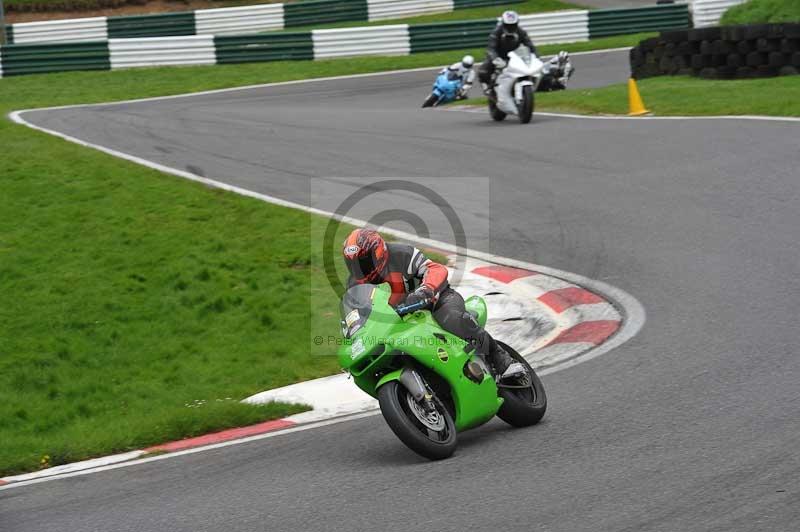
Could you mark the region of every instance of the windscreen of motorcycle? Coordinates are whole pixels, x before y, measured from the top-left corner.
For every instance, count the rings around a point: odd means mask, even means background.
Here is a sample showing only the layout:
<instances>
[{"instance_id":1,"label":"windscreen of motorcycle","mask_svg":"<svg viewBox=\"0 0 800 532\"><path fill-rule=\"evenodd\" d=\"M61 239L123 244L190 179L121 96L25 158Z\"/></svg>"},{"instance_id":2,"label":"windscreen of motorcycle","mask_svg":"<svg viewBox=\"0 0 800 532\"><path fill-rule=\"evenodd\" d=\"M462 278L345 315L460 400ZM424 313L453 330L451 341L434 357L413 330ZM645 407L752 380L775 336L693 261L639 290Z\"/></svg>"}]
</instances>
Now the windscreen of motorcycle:
<instances>
[{"instance_id":1,"label":"windscreen of motorcycle","mask_svg":"<svg viewBox=\"0 0 800 532\"><path fill-rule=\"evenodd\" d=\"M531 52L528 47L524 45L520 45L515 51L516 55L518 55L526 64L530 65L531 61Z\"/></svg>"},{"instance_id":2,"label":"windscreen of motorcycle","mask_svg":"<svg viewBox=\"0 0 800 532\"><path fill-rule=\"evenodd\" d=\"M341 322L342 332L345 338L351 338L366 322L372 310L372 296L376 286L369 284L361 284L350 287L344 294L341 304L341 314L342 318Z\"/></svg>"}]
</instances>

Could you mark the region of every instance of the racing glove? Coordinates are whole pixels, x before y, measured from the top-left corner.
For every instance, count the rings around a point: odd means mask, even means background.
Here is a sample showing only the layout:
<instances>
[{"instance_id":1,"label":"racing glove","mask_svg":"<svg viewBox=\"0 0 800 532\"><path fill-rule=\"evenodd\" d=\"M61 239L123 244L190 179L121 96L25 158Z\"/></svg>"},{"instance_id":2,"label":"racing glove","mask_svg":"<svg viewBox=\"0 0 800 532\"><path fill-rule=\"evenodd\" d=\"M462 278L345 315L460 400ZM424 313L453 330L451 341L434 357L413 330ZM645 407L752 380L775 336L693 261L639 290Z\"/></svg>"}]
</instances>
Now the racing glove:
<instances>
[{"instance_id":1,"label":"racing glove","mask_svg":"<svg viewBox=\"0 0 800 532\"><path fill-rule=\"evenodd\" d=\"M405 300L402 306L409 306L425 300L429 300L429 301L433 299L434 293L432 289L424 285L422 285L413 292L407 295Z\"/></svg>"},{"instance_id":2,"label":"racing glove","mask_svg":"<svg viewBox=\"0 0 800 532\"><path fill-rule=\"evenodd\" d=\"M506 66L506 62L503 58L499 57L496 57L492 62L494 66L498 69L502 69Z\"/></svg>"}]
</instances>

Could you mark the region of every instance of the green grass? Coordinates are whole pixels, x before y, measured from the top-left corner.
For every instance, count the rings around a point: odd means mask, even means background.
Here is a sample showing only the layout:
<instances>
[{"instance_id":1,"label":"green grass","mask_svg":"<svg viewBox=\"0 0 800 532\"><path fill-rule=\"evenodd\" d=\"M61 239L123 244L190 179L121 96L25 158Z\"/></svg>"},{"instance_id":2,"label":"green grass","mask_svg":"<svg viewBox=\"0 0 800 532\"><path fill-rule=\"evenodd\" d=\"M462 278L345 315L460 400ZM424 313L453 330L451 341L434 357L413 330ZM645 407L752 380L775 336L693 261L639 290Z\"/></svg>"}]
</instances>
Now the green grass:
<instances>
[{"instance_id":1,"label":"green grass","mask_svg":"<svg viewBox=\"0 0 800 532\"><path fill-rule=\"evenodd\" d=\"M44 454L53 465L287 415L305 408L287 405L249 406L237 401L257 391L335 372L335 361L309 349L309 306L316 273L311 266L308 215L193 184L3 122L0 131L4 152L0 167L4 198L0 220L0 339L0 474L33 469ZM49 97L21 96L4 80L0 87L2 109L48 103ZM73 97L56 100L103 99L100 88L73 76ZM322 297L317 304L334 315L337 301ZM26 88L48 83L48 75L25 81ZM139 95L135 89L117 93Z\"/></svg>"},{"instance_id":2,"label":"green grass","mask_svg":"<svg viewBox=\"0 0 800 532\"><path fill-rule=\"evenodd\" d=\"M800 22L800 1L796 0L750 0L745 3L730 8L722 15L721 24L727 25L761 23Z\"/></svg>"},{"instance_id":3,"label":"green grass","mask_svg":"<svg viewBox=\"0 0 800 532\"><path fill-rule=\"evenodd\" d=\"M4 0L5 10L10 13L24 11L45 11L62 10L67 11L93 9L108 7L119 7L127 5L136 5L142 3L137 0Z\"/></svg>"},{"instance_id":4,"label":"green grass","mask_svg":"<svg viewBox=\"0 0 800 532\"><path fill-rule=\"evenodd\" d=\"M318 252L311 253L311 241L318 241L321 219L166 175L32 130L4 119L0 121L0 185L5 196L0 204L0 418L0 476L35 469L46 454L50 466L287 415L303 408L284 405L257 407L237 403L251 393L337 372L333 347L312 347L311 334L338 334L337 302L325 285ZM278 81L447 64L464 50L393 57L48 74L0 79L0 115L18 109L152 97ZM592 46L618 45L617 40L602 40Z\"/></svg>"},{"instance_id":5,"label":"green grass","mask_svg":"<svg viewBox=\"0 0 800 532\"><path fill-rule=\"evenodd\" d=\"M129 6L142 6L147 4L147 0L4 0L4 4L8 12L42 12L55 11L76 12L101 9L111 9ZM272 3L276 3L282 0L271 1L267 0L215 0L215 7L228 7ZM287 3L295 0L284 0L280 3ZM190 11L188 2L184 11Z\"/></svg>"},{"instance_id":6,"label":"green grass","mask_svg":"<svg viewBox=\"0 0 800 532\"><path fill-rule=\"evenodd\" d=\"M776 116L800 116L800 102L795 96L800 90L800 76L753 80L708 80L686 77L660 77L638 81L639 89L647 109L660 116L681 116L753 115ZM560 92L536 94L536 110L595 115L623 115L628 113L627 84L619 84L597 89L569 90ZM485 105L485 98L475 98L460 103L469 105Z\"/></svg>"},{"instance_id":7,"label":"green grass","mask_svg":"<svg viewBox=\"0 0 800 532\"><path fill-rule=\"evenodd\" d=\"M578 5L557 0L527 0L522 2L464 9L449 13L435 14L376 22L371 24L409 23L417 23L489 18L498 17L504 10L513 9L522 14L529 14L568 9L578 9L583 8ZM34 11L77 11L119 7L133 5L144 5L146 0L5 0L4 4L9 12ZM279 3L265 0L216 0L217 7L226 7L272 3ZM362 22L345 22L317 25L310 25L306 27L292 29L299 30L339 27L354 25L367 25L371 23ZM298 2L303 0L284 0L280 3ZM187 4L186 12L190 10Z\"/></svg>"},{"instance_id":8,"label":"green grass","mask_svg":"<svg viewBox=\"0 0 800 532\"><path fill-rule=\"evenodd\" d=\"M450 12L409 17L369 22L363 21L345 21L288 28L284 31L306 31L314 29L325 29L351 27L399 24L420 24L438 22L447 22L498 18L505 10L512 9L523 15L570 9L584 9L582 6L557 0L527 0L522 2L490 6L462 9Z\"/></svg>"}]
</instances>

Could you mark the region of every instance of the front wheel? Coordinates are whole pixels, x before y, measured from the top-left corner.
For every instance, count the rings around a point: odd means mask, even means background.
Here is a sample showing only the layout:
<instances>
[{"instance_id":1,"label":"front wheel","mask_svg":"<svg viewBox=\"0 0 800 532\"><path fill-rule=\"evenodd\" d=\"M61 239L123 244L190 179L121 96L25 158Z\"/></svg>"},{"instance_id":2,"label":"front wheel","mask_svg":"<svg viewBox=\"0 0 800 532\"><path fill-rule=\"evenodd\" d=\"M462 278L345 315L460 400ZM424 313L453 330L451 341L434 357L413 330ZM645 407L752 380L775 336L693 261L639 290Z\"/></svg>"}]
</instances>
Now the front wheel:
<instances>
[{"instance_id":1,"label":"front wheel","mask_svg":"<svg viewBox=\"0 0 800 532\"><path fill-rule=\"evenodd\" d=\"M488 103L490 115L494 121L502 121L506 118L507 114L504 112L498 109L495 101L490 98Z\"/></svg>"},{"instance_id":2,"label":"front wheel","mask_svg":"<svg viewBox=\"0 0 800 532\"><path fill-rule=\"evenodd\" d=\"M518 106L518 115L521 123L526 124L530 122L532 118L534 107L534 100L533 87L529 85L522 86L522 100Z\"/></svg>"},{"instance_id":3,"label":"front wheel","mask_svg":"<svg viewBox=\"0 0 800 532\"><path fill-rule=\"evenodd\" d=\"M498 395L504 399L503 404L497 414L503 421L515 427L523 427L533 425L539 422L544 415L547 407L547 400L543 384L533 369L523 357L508 345L498 341L497 343L504 348L513 359L522 364L526 371L524 376L510 378L508 383L502 382L498 384Z\"/></svg>"},{"instance_id":4,"label":"front wheel","mask_svg":"<svg viewBox=\"0 0 800 532\"><path fill-rule=\"evenodd\" d=\"M438 103L439 99L439 97L435 94L433 93L432 92L424 102L422 106L422 108L426 108L434 106Z\"/></svg>"},{"instance_id":5,"label":"front wheel","mask_svg":"<svg viewBox=\"0 0 800 532\"><path fill-rule=\"evenodd\" d=\"M391 429L402 442L416 453L431 460L446 459L454 453L457 445L457 437L454 421L448 410L437 398L432 399L436 410L428 412L413 397L403 385L397 381L390 381L379 388L378 397L380 408L384 418Z\"/></svg>"}]
</instances>

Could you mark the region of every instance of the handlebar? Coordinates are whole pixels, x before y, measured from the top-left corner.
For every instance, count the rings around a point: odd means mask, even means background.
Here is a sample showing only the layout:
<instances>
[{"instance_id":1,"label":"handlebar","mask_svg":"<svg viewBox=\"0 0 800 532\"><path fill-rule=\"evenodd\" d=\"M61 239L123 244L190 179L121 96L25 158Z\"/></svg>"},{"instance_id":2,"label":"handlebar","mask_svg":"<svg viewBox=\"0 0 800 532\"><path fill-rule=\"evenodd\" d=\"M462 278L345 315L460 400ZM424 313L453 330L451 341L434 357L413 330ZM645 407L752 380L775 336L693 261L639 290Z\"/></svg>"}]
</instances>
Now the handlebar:
<instances>
[{"instance_id":1,"label":"handlebar","mask_svg":"<svg viewBox=\"0 0 800 532\"><path fill-rule=\"evenodd\" d=\"M426 307L431 303L431 299L425 299L411 305L405 306L399 306L395 308L395 309L399 316L403 316L422 309Z\"/></svg>"}]
</instances>

